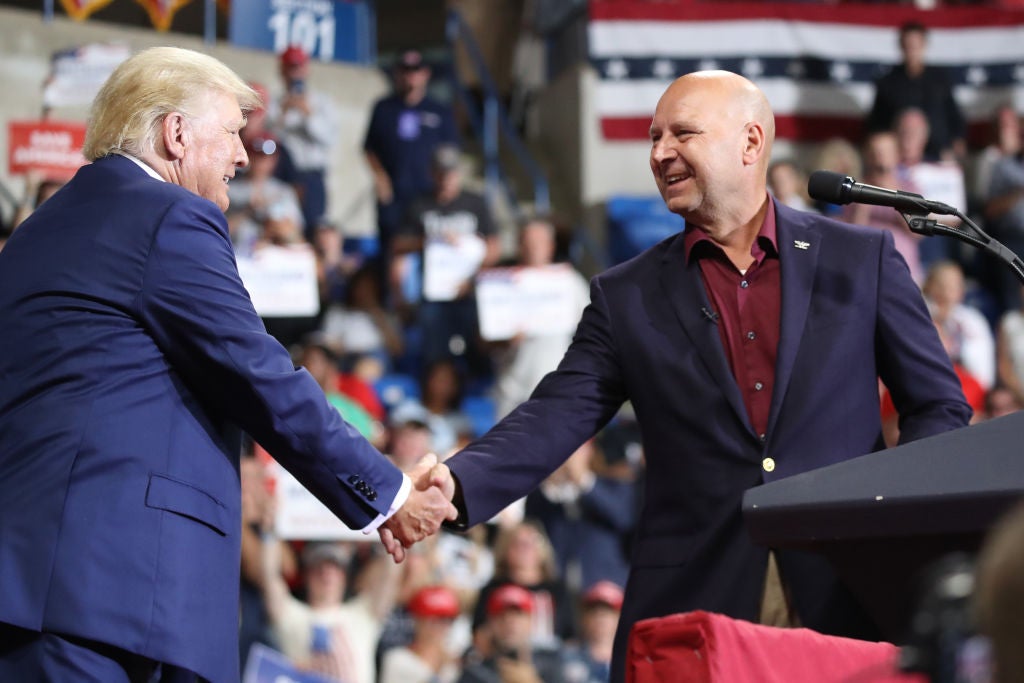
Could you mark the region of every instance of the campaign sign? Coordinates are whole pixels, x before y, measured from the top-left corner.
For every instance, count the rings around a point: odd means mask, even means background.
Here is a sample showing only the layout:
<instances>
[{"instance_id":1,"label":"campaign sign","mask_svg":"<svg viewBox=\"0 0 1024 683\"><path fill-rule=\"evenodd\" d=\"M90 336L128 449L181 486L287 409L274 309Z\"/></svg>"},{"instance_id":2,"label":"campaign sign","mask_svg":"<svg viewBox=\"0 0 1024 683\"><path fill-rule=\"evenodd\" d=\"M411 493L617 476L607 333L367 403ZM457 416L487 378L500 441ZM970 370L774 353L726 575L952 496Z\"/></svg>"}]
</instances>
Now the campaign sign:
<instances>
[{"instance_id":1,"label":"campaign sign","mask_svg":"<svg viewBox=\"0 0 1024 683\"><path fill-rule=\"evenodd\" d=\"M244 683L331 683L336 679L329 679L312 672L299 670L282 654L260 643L254 643L249 650L242 681Z\"/></svg>"},{"instance_id":2,"label":"campaign sign","mask_svg":"<svg viewBox=\"0 0 1024 683\"><path fill-rule=\"evenodd\" d=\"M311 493L290 473L268 455L263 458L267 463L267 473L276 499L275 532L281 539L310 540L357 541L364 542L378 539L376 534L368 535L348 527ZM261 447L259 451L265 453Z\"/></svg>"},{"instance_id":3,"label":"campaign sign","mask_svg":"<svg viewBox=\"0 0 1024 683\"><path fill-rule=\"evenodd\" d=\"M70 178L78 168L87 163L81 152L84 143L86 127L84 123L47 121L11 121L8 125L8 168L11 175L34 172L45 178L64 179Z\"/></svg>"},{"instance_id":4,"label":"campaign sign","mask_svg":"<svg viewBox=\"0 0 1024 683\"><path fill-rule=\"evenodd\" d=\"M580 290L578 274L568 264L552 264L547 266L498 268L482 271L476 278L476 294L481 337L487 341L508 340L519 334L534 336L557 334L571 334L576 327L580 312Z\"/></svg>"},{"instance_id":5,"label":"campaign sign","mask_svg":"<svg viewBox=\"0 0 1024 683\"><path fill-rule=\"evenodd\" d=\"M272 51L279 54L290 46L298 46L315 59L322 61L339 61L372 64L375 59L375 27L371 10L365 0L248 0L244 11L232 11L229 26L229 41L235 45Z\"/></svg>"},{"instance_id":6,"label":"campaign sign","mask_svg":"<svg viewBox=\"0 0 1024 683\"><path fill-rule=\"evenodd\" d=\"M314 317L319 311L319 295L315 254L308 245L297 245L290 247L268 245L256 249L251 257L236 256L239 274L258 314L264 317Z\"/></svg>"}]
</instances>

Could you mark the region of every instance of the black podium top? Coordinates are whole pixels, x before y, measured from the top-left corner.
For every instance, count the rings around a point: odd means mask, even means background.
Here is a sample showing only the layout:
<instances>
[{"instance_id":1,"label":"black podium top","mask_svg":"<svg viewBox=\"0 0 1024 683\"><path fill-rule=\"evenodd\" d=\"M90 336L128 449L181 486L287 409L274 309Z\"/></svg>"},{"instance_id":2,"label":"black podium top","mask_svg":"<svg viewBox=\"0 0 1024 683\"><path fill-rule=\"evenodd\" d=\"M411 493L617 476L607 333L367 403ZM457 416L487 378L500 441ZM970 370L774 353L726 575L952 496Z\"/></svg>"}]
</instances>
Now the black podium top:
<instances>
[{"instance_id":1,"label":"black podium top","mask_svg":"<svg viewBox=\"0 0 1024 683\"><path fill-rule=\"evenodd\" d=\"M744 495L743 508L748 529L755 542L776 546L803 546L829 540L907 536L985 531L1005 509L1024 494L1024 411L871 454L750 489Z\"/></svg>"}]
</instances>

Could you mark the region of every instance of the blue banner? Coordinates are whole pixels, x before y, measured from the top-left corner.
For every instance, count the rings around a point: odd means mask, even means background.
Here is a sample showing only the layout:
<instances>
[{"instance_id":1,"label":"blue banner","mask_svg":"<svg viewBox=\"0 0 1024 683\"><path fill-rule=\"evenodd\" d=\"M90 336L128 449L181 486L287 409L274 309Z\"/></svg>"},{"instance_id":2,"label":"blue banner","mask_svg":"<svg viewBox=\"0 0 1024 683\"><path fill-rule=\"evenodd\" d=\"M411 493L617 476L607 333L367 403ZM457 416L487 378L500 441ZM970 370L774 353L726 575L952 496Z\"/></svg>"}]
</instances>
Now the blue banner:
<instances>
[{"instance_id":1,"label":"blue banner","mask_svg":"<svg viewBox=\"0 0 1024 683\"><path fill-rule=\"evenodd\" d=\"M376 28L373 13L367 0L246 0L245 4L239 2L233 3L229 27L229 40L234 45L271 51L279 54L292 45L297 45L314 59L322 61L337 61L373 64L376 58Z\"/></svg>"}]
</instances>

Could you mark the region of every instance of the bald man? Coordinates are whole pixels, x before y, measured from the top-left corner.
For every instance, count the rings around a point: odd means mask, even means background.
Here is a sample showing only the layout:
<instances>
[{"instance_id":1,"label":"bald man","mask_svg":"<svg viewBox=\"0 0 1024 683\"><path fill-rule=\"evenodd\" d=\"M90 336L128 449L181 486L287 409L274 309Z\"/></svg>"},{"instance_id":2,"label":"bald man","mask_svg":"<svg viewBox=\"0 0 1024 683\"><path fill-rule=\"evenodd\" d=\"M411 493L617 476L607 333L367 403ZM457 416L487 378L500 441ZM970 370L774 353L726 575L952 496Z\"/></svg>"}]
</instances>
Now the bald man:
<instances>
[{"instance_id":1,"label":"bald man","mask_svg":"<svg viewBox=\"0 0 1024 683\"><path fill-rule=\"evenodd\" d=\"M636 620L701 609L770 624L799 624L828 633L870 637L875 630L823 560L799 553L769 550L751 543L741 517L741 497L748 488L883 448L877 381L882 378L899 405L901 440L908 441L966 425L971 413L919 293L888 232L828 220L775 203L766 191L766 175L774 134L774 117L762 92L748 80L727 72L697 72L678 78L660 98L650 128L650 168L667 207L686 219L686 230L592 279L590 302L559 368L543 380L531 396L487 434L447 461L456 481L457 526L478 524L533 488L614 416L624 402L631 401L640 425L646 459L645 503L634 539L630 574L613 657L613 680L624 680L627 633Z\"/></svg>"}]
</instances>

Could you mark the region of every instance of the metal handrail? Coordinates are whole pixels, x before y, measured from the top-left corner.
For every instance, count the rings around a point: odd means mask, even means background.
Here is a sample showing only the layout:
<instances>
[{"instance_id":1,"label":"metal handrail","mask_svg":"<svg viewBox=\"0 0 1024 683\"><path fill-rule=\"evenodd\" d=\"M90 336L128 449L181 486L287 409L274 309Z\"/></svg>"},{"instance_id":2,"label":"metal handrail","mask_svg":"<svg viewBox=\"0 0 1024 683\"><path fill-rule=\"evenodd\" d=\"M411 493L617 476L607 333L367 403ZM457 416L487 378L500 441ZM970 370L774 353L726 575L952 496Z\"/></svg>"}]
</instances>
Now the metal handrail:
<instances>
[{"instance_id":1,"label":"metal handrail","mask_svg":"<svg viewBox=\"0 0 1024 683\"><path fill-rule=\"evenodd\" d=\"M483 113L479 114L468 90L458 77L457 69L452 68L452 81L465 109L474 132L481 142L483 154L485 187L491 196L499 190L503 192L514 212L519 216L521 212L518 199L510 184L499 158L500 145L505 144L530 177L533 185L533 199L535 210L541 214L550 211L550 193L546 175L526 148L501 103L499 92L487 68L475 38L468 24L456 9L449 9L446 21L446 33L448 41L453 50L460 40L465 47L481 86Z\"/></svg>"}]
</instances>

